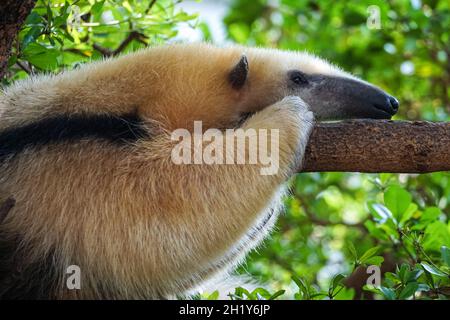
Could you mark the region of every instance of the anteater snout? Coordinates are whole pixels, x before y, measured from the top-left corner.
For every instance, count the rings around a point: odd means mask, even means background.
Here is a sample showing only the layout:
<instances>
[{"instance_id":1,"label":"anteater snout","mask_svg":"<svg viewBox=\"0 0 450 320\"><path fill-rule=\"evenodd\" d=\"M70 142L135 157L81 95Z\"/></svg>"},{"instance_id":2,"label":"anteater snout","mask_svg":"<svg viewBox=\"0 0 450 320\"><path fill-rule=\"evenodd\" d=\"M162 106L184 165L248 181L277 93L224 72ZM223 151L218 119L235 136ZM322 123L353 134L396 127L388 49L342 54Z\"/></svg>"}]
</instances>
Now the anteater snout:
<instances>
[{"instance_id":1,"label":"anteater snout","mask_svg":"<svg viewBox=\"0 0 450 320\"><path fill-rule=\"evenodd\" d=\"M387 94L386 94L382 100L376 99L379 101L373 102L373 106L378 109L382 111L387 113L392 116L396 114L398 112L399 106L399 101L394 97Z\"/></svg>"}]
</instances>

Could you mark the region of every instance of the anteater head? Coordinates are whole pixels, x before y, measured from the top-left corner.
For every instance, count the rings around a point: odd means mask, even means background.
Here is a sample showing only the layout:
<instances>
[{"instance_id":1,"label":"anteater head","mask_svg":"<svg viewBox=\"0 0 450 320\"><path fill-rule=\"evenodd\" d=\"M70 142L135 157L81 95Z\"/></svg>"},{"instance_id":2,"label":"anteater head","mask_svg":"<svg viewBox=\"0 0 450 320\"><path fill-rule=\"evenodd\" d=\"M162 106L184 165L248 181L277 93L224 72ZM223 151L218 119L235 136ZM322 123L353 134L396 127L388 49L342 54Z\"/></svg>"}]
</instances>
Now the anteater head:
<instances>
[{"instance_id":1,"label":"anteater head","mask_svg":"<svg viewBox=\"0 0 450 320\"><path fill-rule=\"evenodd\" d=\"M271 103L287 95L295 95L301 97L309 106L317 118L323 120L361 118L389 119L398 111L399 103L397 99L375 86L339 69L326 61L306 53L261 49L248 49L248 53L242 53L236 60L229 73L228 80L233 90L242 91L243 99L249 108Z\"/></svg>"}]
</instances>

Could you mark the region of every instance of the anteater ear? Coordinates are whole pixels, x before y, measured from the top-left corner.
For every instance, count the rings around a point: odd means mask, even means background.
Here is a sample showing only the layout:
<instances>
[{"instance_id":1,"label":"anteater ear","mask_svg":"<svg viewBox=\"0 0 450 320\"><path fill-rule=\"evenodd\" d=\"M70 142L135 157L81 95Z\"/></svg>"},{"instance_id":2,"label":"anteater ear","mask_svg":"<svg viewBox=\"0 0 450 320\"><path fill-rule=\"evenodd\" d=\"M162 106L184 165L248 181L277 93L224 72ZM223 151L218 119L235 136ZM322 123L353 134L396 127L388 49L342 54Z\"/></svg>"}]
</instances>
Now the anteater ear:
<instances>
[{"instance_id":1,"label":"anteater ear","mask_svg":"<svg viewBox=\"0 0 450 320\"><path fill-rule=\"evenodd\" d=\"M245 84L248 77L249 67L247 58L245 54L243 54L238 62L229 73L228 79L232 87L237 90L241 89L244 85Z\"/></svg>"}]
</instances>

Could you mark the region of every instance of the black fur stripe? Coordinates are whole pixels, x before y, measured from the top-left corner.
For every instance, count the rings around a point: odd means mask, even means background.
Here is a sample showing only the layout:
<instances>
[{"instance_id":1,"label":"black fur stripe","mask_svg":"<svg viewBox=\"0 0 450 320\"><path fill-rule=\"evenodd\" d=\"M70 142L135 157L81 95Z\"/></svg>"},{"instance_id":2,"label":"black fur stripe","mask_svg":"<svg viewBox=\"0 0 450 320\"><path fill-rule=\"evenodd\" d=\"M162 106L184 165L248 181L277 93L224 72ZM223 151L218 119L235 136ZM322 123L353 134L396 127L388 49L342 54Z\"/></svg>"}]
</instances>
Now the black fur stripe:
<instances>
[{"instance_id":1,"label":"black fur stripe","mask_svg":"<svg viewBox=\"0 0 450 320\"><path fill-rule=\"evenodd\" d=\"M75 142L84 139L99 139L119 144L125 144L148 136L148 133L143 124L143 120L137 114L133 113L120 116L106 115L61 115L45 119L23 126L0 131L0 159L17 154L29 147L37 147L57 143L66 143Z\"/></svg>"}]
</instances>

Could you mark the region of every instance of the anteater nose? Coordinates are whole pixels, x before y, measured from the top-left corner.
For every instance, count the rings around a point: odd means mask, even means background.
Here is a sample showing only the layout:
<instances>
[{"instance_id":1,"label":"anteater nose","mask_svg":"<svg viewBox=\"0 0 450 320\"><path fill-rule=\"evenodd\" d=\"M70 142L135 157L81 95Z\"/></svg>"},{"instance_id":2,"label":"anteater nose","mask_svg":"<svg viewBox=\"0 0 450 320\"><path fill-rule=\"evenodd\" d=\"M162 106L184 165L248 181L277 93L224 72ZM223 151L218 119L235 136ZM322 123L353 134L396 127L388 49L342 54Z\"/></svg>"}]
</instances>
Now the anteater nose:
<instances>
[{"instance_id":1,"label":"anteater nose","mask_svg":"<svg viewBox=\"0 0 450 320\"><path fill-rule=\"evenodd\" d=\"M395 97L391 96L389 97L389 101L394 112L395 114L398 111L399 107L399 102Z\"/></svg>"}]
</instances>

